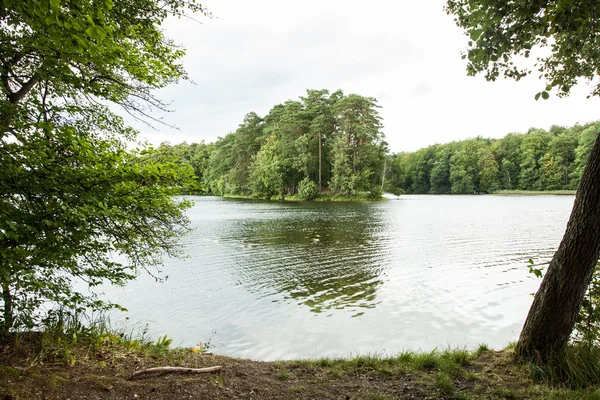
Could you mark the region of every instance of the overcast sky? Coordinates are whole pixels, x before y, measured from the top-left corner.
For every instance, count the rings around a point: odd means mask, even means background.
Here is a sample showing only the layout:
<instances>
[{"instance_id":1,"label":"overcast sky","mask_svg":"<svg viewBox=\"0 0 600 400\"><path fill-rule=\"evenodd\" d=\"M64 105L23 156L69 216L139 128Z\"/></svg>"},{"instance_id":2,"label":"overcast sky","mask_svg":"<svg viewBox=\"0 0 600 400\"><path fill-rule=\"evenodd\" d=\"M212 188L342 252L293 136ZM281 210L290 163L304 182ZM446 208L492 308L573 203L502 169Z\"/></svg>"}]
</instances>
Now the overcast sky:
<instances>
[{"instance_id":1,"label":"overcast sky","mask_svg":"<svg viewBox=\"0 0 600 400\"><path fill-rule=\"evenodd\" d=\"M159 97L172 103L173 112L164 116L164 120L177 126L179 130L158 126L156 131L137 124L143 139L156 143L167 141L171 143L211 141L236 129L246 113L253 111L263 116L276 104L302 96L307 89L341 89L347 94L356 93L377 98L381 107L385 135L392 151L412 151L429 145L479 136L499 138L510 132L523 132L532 127L548 128L554 124L567 126L600 119L600 99L586 99L589 89L585 84L577 88L568 99L534 100L534 95L546 86L535 77L517 82L505 80L486 82L483 77L467 77L461 55L468 39L443 10L444 0L381 0L368 1L332 0L277 1L208 0L201 2L215 15L213 19L197 16L200 23L188 20L169 19L164 26L166 35L188 50L183 63L195 85L185 82L171 86L159 92Z\"/></svg>"}]
</instances>

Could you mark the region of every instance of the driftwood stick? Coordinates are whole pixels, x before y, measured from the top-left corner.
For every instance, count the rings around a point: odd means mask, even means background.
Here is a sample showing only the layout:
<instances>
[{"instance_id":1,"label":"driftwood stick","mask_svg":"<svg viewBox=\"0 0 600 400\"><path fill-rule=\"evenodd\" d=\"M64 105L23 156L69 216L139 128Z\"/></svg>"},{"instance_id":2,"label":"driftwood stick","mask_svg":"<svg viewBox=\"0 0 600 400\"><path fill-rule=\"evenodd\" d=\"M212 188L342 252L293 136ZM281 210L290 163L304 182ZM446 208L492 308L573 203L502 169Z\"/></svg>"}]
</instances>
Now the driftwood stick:
<instances>
[{"instance_id":1,"label":"driftwood stick","mask_svg":"<svg viewBox=\"0 0 600 400\"><path fill-rule=\"evenodd\" d=\"M170 366L164 367L158 367L145 369L136 371L126 379L128 380L132 380L140 377L147 374L158 373L162 375L170 373L186 373L190 374L207 373L214 372L222 370L222 366L217 366L202 368L175 367Z\"/></svg>"}]
</instances>

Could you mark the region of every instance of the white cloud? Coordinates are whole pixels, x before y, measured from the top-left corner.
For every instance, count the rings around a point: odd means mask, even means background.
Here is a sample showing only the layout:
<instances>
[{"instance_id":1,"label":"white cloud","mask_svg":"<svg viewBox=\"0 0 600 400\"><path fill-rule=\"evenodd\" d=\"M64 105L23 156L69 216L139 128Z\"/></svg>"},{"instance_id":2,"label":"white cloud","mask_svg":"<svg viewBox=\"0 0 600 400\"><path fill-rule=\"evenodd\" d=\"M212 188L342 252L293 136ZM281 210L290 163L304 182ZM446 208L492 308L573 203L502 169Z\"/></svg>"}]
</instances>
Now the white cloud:
<instances>
[{"instance_id":1,"label":"white cloud","mask_svg":"<svg viewBox=\"0 0 600 400\"><path fill-rule=\"evenodd\" d=\"M254 111L263 116L275 104L303 95L306 89L328 89L373 96L379 100L387 137L392 151L414 150L427 145L478 136L500 137L512 131L525 131L532 126L547 128L553 124L568 125L599 119L600 99L586 99L587 87L578 88L569 99L553 99L535 102L534 95L545 85L533 77L517 83L510 81L487 82L481 77L467 77L461 54L467 39L443 10L444 0L415 1L403 0L394 2L379 0L366 3L352 0L305 1L301 2L275 1L209 0L204 3L217 18L210 20L198 16L199 22L173 19L165 23L166 34L188 49L184 63L195 85L186 82L161 90L160 97L173 103L174 112L164 118L181 129L176 131L163 127L157 132L138 125L144 137L154 142L211 141L236 129L246 112Z\"/></svg>"}]
</instances>

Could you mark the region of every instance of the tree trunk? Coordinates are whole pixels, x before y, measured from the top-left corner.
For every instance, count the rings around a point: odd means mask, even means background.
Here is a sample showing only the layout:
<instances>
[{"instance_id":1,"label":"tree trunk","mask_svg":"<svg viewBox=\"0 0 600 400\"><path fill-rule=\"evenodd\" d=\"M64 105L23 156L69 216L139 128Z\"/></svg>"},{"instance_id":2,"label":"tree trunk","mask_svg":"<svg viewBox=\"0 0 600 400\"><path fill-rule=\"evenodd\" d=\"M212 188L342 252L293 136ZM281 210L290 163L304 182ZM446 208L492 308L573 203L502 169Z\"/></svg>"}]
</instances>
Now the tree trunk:
<instances>
[{"instance_id":1,"label":"tree trunk","mask_svg":"<svg viewBox=\"0 0 600 400\"><path fill-rule=\"evenodd\" d=\"M4 304L3 317L3 323L0 327L0 336L8 336L10 330L13 326L14 320L13 315L13 311L12 296L10 292L10 287L8 283L2 283L2 299Z\"/></svg>"},{"instance_id":2,"label":"tree trunk","mask_svg":"<svg viewBox=\"0 0 600 400\"><path fill-rule=\"evenodd\" d=\"M531 307L516 347L516 353L526 359L547 362L552 355L561 350L567 343L574 326L579 309L588 287L600 255L600 136L598 136L589 157L583 173L567 228L561 243L551 262Z\"/></svg>"},{"instance_id":3,"label":"tree trunk","mask_svg":"<svg viewBox=\"0 0 600 400\"><path fill-rule=\"evenodd\" d=\"M384 190L385 179L386 165L387 159L384 154L384 163L382 175L382 180L381 187L382 193Z\"/></svg>"},{"instance_id":4,"label":"tree trunk","mask_svg":"<svg viewBox=\"0 0 600 400\"><path fill-rule=\"evenodd\" d=\"M318 183L319 193L321 193L322 189L322 137L320 132L319 135L319 166L318 179Z\"/></svg>"}]
</instances>

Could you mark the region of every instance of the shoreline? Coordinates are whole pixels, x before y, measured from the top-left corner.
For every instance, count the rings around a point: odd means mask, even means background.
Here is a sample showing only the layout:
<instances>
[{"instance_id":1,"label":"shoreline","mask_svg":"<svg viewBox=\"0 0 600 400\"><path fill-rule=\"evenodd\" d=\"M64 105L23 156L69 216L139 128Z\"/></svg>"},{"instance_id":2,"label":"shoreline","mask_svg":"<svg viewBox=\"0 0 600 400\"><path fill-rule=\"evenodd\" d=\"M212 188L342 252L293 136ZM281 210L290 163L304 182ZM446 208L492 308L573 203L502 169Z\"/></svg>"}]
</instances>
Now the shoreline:
<instances>
[{"instance_id":1,"label":"shoreline","mask_svg":"<svg viewBox=\"0 0 600 400\"><path fill-rule=\"evenodd\" d=\"M250 196L238 195L224 195L202 194L188 194L188 196L196 196L200 197L209 196L219 197L229 199L250 200L276 202L379 202L393 200L399 200L406 196L491 196L537 196L576 196L577 190L535 191L513 190L503 190L489 193L480 193L476 194L470 193L445 193L441 194L427 193L406 193L399 195L395 195L387 192L377 199L369 198L367 193L362 193L355 196L331 195L322 195L313 199L309 200L301 198L297 195L293 195L282 198L275 196L269 199Z\"/></svg>"},{"instance_id":2,"label":"shoreline","mask_svg":"<svg viewBox=\"0 0 600 400\"><path fill-rule=\"evenodd\" d=\"M500 191L497 191L490 194L505 196L533 196L556 195L561 195L559 196L568 195L575 195L577 191L575 190L560 190L538 191L511 190L504 190Z\"/></svg>"},{"instance_id":3,"label":"shoreline","mask_svg":"<svg viewBox=\"0 0 600 400\"><path fill-rule=\"evenodd\" d=\"M530 366L516 363L511 346L497 352L484 345L473 351L462 349L434 350L430 352L402 352L394 356L365 355L347 359L330 358L264 362L218 355L187 348L172 349L161 347L160 342L142 344L124 341L121 336L104 333L98 346L88 343L85 337L74 346L57 351L60 343L47 344L46 353L33 356L32 349L23 347L40 345L25 340L11 349L5 348L0 357L0 397L7 399L50 399L54 398L91 399L139 398L166 399L178 398L215 399L247 398L256 399L333 399L372 400L411 399L569 398L583 398L589 391L569 389L532 380ZM158 367L176 367L181 373L146 373L135 379L130 379L136 371ZM189 370L217 367L222 368L212 372L193 374Z\"/></svg>"},{"instance_id":4,"label":"shoreline","mask_svg":"<svg viewBox=\"0 0 600 400\"><path fill-rule=\"evenodd\" d=\"M329 195L322 194L310 200L305 199L295 195L286 196L283 198L274 196L269 199L249 196L237 195L228 195L216 196L228 199L253 200L277 202L377 202L391 200L383 196L376 198L369 198L367 193L361 193L355 196Z\"/></svg>"}]
</instances>

